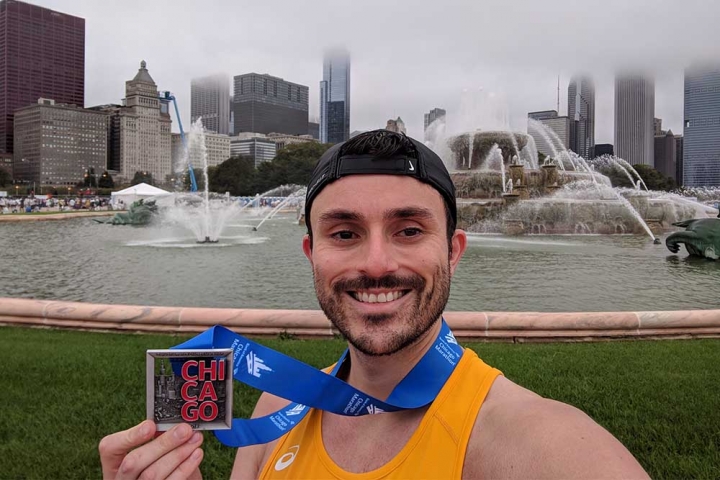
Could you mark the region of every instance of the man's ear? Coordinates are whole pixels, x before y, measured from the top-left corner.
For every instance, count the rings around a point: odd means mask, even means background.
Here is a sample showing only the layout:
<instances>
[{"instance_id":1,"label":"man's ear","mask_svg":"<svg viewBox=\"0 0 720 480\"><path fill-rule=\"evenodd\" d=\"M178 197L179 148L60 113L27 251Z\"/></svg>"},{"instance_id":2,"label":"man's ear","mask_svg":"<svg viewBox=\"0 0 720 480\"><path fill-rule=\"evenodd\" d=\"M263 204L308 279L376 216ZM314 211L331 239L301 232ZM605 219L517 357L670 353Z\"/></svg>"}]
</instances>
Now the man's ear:
<instances>
[{"instance_id":1,"label":"man's ear","mask_svg":"<svg viewBox=\"0 0 720 480\"><path fill-rule=\"evenodd\" d=\"M305 255L310 262L310 263L312 267L313 262L312 261L312 241L308 233L303 236L302 244L302 248Z\"/></svg>"},{"instance_id":2,"label":"man's ear","mask_svg":"<svg viewBox=\"0 0 720 480\"><path fill-rule=\"evenodd\" d=\"M451 240L452 249L450 257L450 265L451 273L453 276L455 271L459 262L467 248L467 236L464 230L456 229Z\"/></svg>"}]
</instances>

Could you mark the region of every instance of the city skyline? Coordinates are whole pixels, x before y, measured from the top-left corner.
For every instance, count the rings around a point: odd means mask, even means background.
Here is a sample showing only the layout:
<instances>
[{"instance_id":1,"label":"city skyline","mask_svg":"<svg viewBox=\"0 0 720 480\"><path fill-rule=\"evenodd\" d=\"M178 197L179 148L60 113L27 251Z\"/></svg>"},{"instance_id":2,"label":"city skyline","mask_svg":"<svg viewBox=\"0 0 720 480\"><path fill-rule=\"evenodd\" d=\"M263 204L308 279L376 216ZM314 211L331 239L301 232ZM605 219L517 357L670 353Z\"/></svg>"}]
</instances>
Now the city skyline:
<instances>
[{"instance_id":1,"label":"city skyline","mask_svg":"<svg viewBox=\"0 0 720 480\"><path fill-rule=\"evenodd\" d=\"M514 129L523 129L527 112L555 107L558 72L561 76L561 89L565 92L571 75L582 70L596 79L596 143L613 143L613 81L615 68L642 60L654 68L657 81L656 113L674 133L682 133L683 70L697 55L716 55L720 38L710 19L720 6L686 4L675 17L658 14L668 11L656 2L639 1L630 6L611 2L602 8L588 8L568 2L555 2L533 12L529 2L512 2L511 6L498 5L491 8L495 16L509 14L508 9L517 10L515 35L498 28L457 28L468 24L464 17L475 18L488 9L464 4L452 9L439 9L426 2L391 4L383 18L411 19L419 27L434 23L420 36L403 25L409 22L392 22L396 37L404 39L403 49L387 49L383 36L371 33L389 27L370 13L372 9L350 4L337 13L344 21L330 22L317 12L330 7L322 1L310 8L288 3L272 19L278 34L261 43L249 41L265 32L267 21L239 31L221 28L192 35L176 35L177 30L193 31L198 24L237 14L263 16L259 7L230 5L206 8L187 1L181 5L163 1L132 9L109 4L96 5L67 0L46 0L42 5L87 19L86 105L109 103L122 96L116 80L143 58L151 64L159 86L176 94L184 123L190 120L190 79L221 71L233 75L249 71L266 73L310 86L310 116L318 116L319 97L317 86L322 77L322 53L329 43L346 45L353 57L351 130L368 130L391 116L405 119L409 135L422 139L423 114L437 105L451 113L457 106L462 88L482 86L503 91L510 104L511 122ZM570 26L561 39L541 34L535 23L552 24L558 12L575 17L582 29ZM667 33L650 43L642 41L651 25ZM614 35L609 35L602 21L613 21ZM569 52L582 46L583 58ZM638 21L639 11L647 16L647 21ZM574 35L578 37L574 43L564 41ZM162 12L164 22L154 20ZM564 104L559 114L567 114Z\"/></svg>"}]
</instances>

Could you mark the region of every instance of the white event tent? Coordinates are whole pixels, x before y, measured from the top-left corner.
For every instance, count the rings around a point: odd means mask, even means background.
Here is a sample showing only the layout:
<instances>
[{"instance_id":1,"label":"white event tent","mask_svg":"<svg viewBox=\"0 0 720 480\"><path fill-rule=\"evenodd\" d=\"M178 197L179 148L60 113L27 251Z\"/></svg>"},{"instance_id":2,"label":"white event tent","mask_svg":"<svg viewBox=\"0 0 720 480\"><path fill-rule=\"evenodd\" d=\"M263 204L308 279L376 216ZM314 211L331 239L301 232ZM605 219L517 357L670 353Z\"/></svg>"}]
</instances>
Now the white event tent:
<instances>
[{"instance_id":1,"label":"white event tent","mask_svg":"<svg viewBox=\"0 0 720 480\"><path fill-rule=\"evenodd\" d=\"M158 199L172 194L169 192L145 183L141 183L120 191L111 193L111 204L116 207L121 200L127 209L134 202L141 199Z\"/></svg>"}]
</instances>

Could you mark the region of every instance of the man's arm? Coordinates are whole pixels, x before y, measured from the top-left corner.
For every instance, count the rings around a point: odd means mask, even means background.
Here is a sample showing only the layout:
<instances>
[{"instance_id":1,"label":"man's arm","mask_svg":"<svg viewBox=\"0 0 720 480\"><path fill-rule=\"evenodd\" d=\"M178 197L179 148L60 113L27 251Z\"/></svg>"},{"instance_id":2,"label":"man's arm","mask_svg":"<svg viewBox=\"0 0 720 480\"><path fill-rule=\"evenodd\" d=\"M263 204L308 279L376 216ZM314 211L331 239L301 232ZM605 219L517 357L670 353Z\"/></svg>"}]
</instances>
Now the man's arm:
<instances>
[{"instance_id":1,"label":"man's arm","mask_svg":"<svg viewBox=\"0 0 720 480\"><path fill-rule=\"evenodd\" d=\"M634 457L620 442L583 412L569 405L543 398L511 382L503 377L499 377L492 389L475 425L468 447L463 477L468 478L486 477L545 478L606 478L645 479L649 477Z\"/></svg>"},{"instance_id":2,"label":"man's arm","mask_svg":"<svg viewBox=\"0 0 720 480\"><path fill-rule=\"evenodd\" d=\"M277 443L278 439L274 441L266 444L253 445L239 448L236 457L231 475L231 479L236 480L254 480L258 478L267 459ZM267 393L263 393L257 403L251 418L255 418L265 416L275 412L290 404L288 400Z\"/></svg>"}]
</instances>

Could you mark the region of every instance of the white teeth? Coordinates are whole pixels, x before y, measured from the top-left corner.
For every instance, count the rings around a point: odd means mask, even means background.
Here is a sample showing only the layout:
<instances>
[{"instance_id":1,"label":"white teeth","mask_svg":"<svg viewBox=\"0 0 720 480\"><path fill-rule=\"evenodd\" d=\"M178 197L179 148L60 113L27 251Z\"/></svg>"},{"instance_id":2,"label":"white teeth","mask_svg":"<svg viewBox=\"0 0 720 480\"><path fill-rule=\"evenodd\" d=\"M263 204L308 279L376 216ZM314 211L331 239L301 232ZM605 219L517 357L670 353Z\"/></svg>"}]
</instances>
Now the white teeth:
<instances>
[{"instance_id":1,"label":"white teeth","mask_svg":"<svg viewBox=\"0 0 720 480\"><path fill-rule=\"evenodd\" d=\"M362 293L358 292L353 292L353 296L359 301L366 303L383 303L390 302L396 300L400 298L404 295L402 291L396 291L394 292L383 293L377 294L369 294L365 292Z\"/></svg>"}]
</instances>

